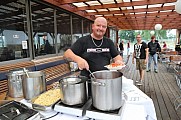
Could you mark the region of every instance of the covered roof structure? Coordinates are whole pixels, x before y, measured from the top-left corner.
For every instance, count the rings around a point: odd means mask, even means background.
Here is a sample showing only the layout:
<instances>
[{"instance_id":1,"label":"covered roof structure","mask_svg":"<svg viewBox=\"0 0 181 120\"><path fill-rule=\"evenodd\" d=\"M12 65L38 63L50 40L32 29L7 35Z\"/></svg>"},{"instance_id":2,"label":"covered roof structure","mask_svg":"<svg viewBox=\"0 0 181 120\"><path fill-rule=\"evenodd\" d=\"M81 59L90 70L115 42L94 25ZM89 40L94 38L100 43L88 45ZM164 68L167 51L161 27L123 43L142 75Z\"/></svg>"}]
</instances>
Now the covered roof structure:
<instances>
[{"instance_id":1,"label":"covered roof structure","mask_svg":"<svg viewBox=\"0 0 181 120\"><path fill-rule=\"evenodd\" d=\"M153 30L156 23L157 24L162 24L162 29L181 29L181 14L177 13L175 10L175 2L178 0L42 0L47 2L69 11L87 18L93 20L97 17L100 16L104 16L108 21L108 25L110 26L114 26L118 29L129 30Z\"/></svg>"}]
</instances>

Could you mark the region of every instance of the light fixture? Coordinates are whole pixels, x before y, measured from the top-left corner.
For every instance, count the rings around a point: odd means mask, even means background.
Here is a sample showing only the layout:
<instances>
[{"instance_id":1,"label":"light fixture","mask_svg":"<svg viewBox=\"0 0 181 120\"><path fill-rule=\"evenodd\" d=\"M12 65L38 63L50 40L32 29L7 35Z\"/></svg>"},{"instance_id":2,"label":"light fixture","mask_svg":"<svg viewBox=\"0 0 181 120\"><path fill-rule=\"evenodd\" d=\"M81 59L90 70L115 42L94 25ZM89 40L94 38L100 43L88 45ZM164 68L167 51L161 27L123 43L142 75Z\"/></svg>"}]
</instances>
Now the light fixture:
<instances>
[{"instance_id":1,"label":"light fixture","mask_svg":"<svg viewBox=\"0 0 181 120\"><path fill-rule=\"evenodd\" d=\"M150 34L153 35L156 33L153 31L151 31Z\"/></svg>"},{"instance_id":2,"label":"light fixture","mask_svg":"<svg viewBox=\"0 0 181 120\"><path fill-rule=\"evenodd\" d=\"M160 24L156 24L155 26L155 30L161 30L162 29L162 25Z\"/></svg>"},{"instance_id":3,"label":"light fixture","mask_svg":"<svg viewBox=\"0 0 181 120\"><path fill-rule=\"evenodd\" d=\"M177 2L175 4L175 9L177 13L181 14L181 0L177 0Z\"/></svg>"}]
</instances>

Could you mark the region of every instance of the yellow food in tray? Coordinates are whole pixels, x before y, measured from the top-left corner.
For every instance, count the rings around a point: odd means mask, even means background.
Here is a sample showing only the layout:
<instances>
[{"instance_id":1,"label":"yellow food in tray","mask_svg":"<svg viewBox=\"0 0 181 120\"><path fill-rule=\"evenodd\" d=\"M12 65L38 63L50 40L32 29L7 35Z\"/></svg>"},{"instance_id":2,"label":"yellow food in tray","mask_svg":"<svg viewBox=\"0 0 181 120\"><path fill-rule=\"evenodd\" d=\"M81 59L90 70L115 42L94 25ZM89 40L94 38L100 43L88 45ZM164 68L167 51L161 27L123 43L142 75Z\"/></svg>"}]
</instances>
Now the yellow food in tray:
<instances>
[{"instance_id":1,"label":"yellow food in tray","mask_svg":"<svg viewBox=\"0 0 181 120\"><path fill-rule=\"evenodd\" d=\"M43 93L37 97L33 103L39 105L45 106L49 106L53 104L58 101L58 100L62 98L62 93L61 95L60 89L53 89L49 90L44 93Z\"/></svg>"}]
</instances>

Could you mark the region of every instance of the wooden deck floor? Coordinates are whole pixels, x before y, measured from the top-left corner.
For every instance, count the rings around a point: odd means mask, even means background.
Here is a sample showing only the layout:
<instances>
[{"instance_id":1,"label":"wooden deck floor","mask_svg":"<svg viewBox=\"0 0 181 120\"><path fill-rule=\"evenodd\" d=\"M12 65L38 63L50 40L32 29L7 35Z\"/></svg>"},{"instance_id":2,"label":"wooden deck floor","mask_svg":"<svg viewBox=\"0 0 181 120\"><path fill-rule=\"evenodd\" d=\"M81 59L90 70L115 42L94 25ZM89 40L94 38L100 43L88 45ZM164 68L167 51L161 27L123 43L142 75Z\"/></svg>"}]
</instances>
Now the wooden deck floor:
<instances>
[{"instance_id":1,"label":"wooden deck floor","mask_svg":"<svg viewBox=\"0 0 181 120\"><path fill-rule=\"evenodd\" d=\"M181 120L181 108L180 108L177 110L175 110L174 103L175 98L179 96L181 96L181 90L180 92L178 85L177 87L176 81L173 74L175 73L171 72L168 72L164 63L159 63L158 65L159 69L157 70L160 72L156 73L153 70L153 68L151 72L146 72L145 70L144 82L143 86L139 87L139 88L153 100L158 120ZM134 84L136 80L139 80L139 73L137 69L136 71L135 64L132 64L132 56L131 56L128 63L129 68L130 69L124 72L123 71L123 75L128 78L134 80ZM126 57L125 55L124 58Z\"/></svg>"}]
</instances>

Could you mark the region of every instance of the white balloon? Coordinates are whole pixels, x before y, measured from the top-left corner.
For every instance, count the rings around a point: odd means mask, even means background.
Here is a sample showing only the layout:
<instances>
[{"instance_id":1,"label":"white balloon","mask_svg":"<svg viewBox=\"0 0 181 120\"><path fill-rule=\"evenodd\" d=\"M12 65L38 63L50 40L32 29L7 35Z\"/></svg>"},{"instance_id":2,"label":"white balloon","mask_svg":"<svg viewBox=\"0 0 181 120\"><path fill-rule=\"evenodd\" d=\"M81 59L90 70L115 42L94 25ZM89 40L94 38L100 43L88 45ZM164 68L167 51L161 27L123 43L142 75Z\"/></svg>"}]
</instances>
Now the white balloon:
<instances>
[{"instance_id":1,"label":"white balloon","mask_svg":"<svg viewBox=\"0 0 181 120\"><path fill-rule=\"evenodd\" d=\"M151 31L150 34L153 35L156 33L153 31Z\"/></svg>"},{"instance_id":2,"label":"white balloon","mask_svg":"<svg viewBox=\"0 0 181 120\"><path fill-rule=\"evenodd\" d=\"M175 9L177 13L181 14L181 0L177 0L177 2L175 4Z\"/></svg>"},{"instance_id":3,"label":"white balloon","mask_svg":"<svg viewBox=\"0 0 181 120\"><path fill-rule=\"evenodd\" d=\"M162 25L160 24L156 24L155 26L155 30L161 30L162 29Z\"/></svg>"}]
</instances>

